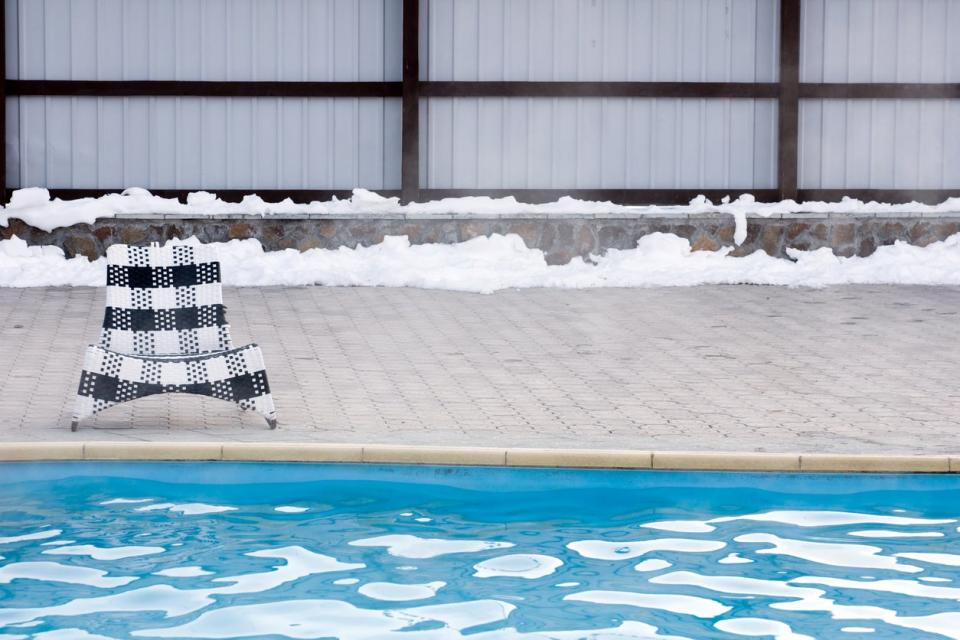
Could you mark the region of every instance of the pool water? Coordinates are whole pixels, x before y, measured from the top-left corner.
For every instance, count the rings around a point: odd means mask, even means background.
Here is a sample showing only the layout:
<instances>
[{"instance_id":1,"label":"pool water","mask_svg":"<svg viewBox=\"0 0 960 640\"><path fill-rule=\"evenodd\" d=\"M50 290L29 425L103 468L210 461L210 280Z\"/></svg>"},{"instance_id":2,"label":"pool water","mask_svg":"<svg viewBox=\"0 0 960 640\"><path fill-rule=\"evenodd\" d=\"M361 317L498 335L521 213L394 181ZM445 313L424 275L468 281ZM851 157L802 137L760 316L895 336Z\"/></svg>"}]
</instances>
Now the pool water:
<instances>
[{"instance_id":1,"label":"pool water","mask_svg":"<svg viewBox=\"0 0 960 640\"><path fill-rule=\"evenodd\" d=\"M0 639L211 638L477 639L774 638L779 640L960 638L960 477L941 475L825 475L477 468L389 465L217 463L76 463L0 463Z\"/></svg>"}]
</instances>

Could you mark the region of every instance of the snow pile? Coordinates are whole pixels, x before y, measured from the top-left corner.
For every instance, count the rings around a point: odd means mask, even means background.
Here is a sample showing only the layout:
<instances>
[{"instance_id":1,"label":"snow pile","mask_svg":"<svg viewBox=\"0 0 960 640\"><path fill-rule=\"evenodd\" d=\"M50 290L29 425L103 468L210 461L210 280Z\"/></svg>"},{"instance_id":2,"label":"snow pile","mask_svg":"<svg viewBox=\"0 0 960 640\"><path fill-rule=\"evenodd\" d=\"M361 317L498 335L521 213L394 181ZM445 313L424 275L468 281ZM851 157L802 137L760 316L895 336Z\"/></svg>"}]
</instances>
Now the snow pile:
<instances>
[{"instance_id":1,"label":"snow pile","mask_svg":"<svg viewBox=\"0 0 960 640\"><path fill-rule=\"evenodd\" d=\"M11 287L56 286L104 286L106 276L105 258L91 263L86 257L65 258L64 253L58 246L29 246L20 238L14 236L8 240L0 240L0 286Z\"/></svg>"},{"instance_id":2,"label":"snow pile","mask_svg":"<svg viewBox=\"0 0 960 640\"><path fill-rule=\"evenodd\" d=\"M266 216L299 213L338 215L370 215L403 213L425 215L528 214L583 214L606 213L653 215L668 213L729 213L737 220L736 240L739 245L746 233L746 214L768 216L776 214L803 213L871 213L886 214L927 212L932 213L960 212L960 198L950 198L937 205L928 205L914 202L903 204L868 202L847 198L838 203L811 202L798 203L792 200L770 203L757 202L751 194L744 194L732 202L726 197L717 205L700 194L686 205L664 206L659 205L631 206L563 197L553 203L533 204L518 202L514 197L492 198L486 196L453 198L402 205L397 197L385 197L364 189L354 189L352 198L298 204L289 199L270 204L255 194L245 196L241 203L228 203L205 191L190 193L185 204L174 198L160 198L141 188L129 188L122 192L97 197L68 200L51 199L48 191L39 187L15 190L6 209L0 209L0 226L7 226L10 218L18 218L30 225L47 231L80 223L91 224L99 218L110 218L120 214L186 214L202 216L222 214L250 214Z\"/></svg>"},{"instance_id":3,"label":"snow pile","mask_svg":"<svg viewBox=\"0 0 960 640\"><path fill-rule=\"evenodd\" d=\"M612 250L590 262L577 258L565 265L548 266L541 250L529 249L518 235L479 237L460 243L411 245L405 236L387 238L380 244L368 247L265 252L257 239L235 240L218 245L226 285L243 286L299 285L416 287L487 293L508 288L550 287L569 288L677 286L739 283L818 287L841 284L897 284L960 285L960 234L922 248L904 243L881 247L870 257L836 257L828 247L812 251L788 250L792 260L772 258L760 250L745 257L731 257L729 247L714 251L692 251L689 241L671 234L655 233L640 238L634 250ZM82 257L67 260L57 247L29 247L17 237L0 242L0 286L17 287L78 285L101 286L105 283L105 259L92 262ZM196 238L174 242L200 244Z\"/></svg>"}]
</instances>

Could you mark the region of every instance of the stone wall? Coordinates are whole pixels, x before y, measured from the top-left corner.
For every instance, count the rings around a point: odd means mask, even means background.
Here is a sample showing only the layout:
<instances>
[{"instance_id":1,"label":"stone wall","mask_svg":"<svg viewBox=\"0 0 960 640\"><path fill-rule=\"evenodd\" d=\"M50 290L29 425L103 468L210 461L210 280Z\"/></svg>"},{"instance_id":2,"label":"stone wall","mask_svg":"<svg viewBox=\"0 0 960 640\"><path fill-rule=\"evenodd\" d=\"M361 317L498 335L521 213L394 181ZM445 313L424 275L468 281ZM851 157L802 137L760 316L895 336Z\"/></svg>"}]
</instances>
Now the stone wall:
<instances>
[{"instance_id":1,"label":"stone wall","mask_svg":"<svg viewBox=\"0 0 960 640\"><path fill-rule=\"evenodd\" d=\"M732 216L724 214L682 214L635 217L611 215L577 215L468 217L383 215L357 216L298 215L263 217L245 215L206 217L163 215L105 218L92 225L81 224L46 232L13 218L8 227L0 227L0 238L16 235L30 244L60 245L68 256L83 255L92 258L103 255L107 246L116 243L139 244L195 236L204 242L223 242L231 239L258 238L267 250L350 247L377 244L387 235L407 235L412 243L455 243L479 236L513 233L521 236L528 246L543 250L551 264L566 263L571 257L602 253L610 248L627 249L635 247L638 238L653 232L672 233L690 240L694 250L715 250L722 246L732 246L735 228ZM748 217L747 238L732 254L742 256L762 249L772 256L786 257L785 248L792 247L806 250L829 246L840 256L869 255L878 247L901 240L922 246L960 232L960 214L919 214L890 217L836 214L789 214L768 218Z\"/></svg>"}]
</instances>

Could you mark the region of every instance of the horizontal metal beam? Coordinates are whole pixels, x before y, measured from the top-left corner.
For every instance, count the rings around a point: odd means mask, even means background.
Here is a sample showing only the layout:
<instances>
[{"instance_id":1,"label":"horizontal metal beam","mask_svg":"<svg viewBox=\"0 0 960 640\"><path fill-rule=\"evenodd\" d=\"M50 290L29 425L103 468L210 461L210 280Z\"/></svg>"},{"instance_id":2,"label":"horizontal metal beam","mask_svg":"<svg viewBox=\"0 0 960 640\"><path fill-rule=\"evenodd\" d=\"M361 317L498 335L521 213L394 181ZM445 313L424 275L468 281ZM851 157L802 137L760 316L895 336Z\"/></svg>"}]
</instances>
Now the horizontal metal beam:
<instances>
[{"instance_id":1,"label":"horizontal metal beam","mask_svg":"<svg viewBox=\"0 0 960 640\"><path fill-rule=\"evenodd\" d=\"M225 97L400 97L402 90L401 82L252 82L238 81L226 82L204 81L107 81L69 80L7 80L5 82L7 95L42 96L52 95L61 96L141 97L180 96Z\"/></svg>"},{"instance_id":2,"label":"horizontal metal beam","mask_svg":"<svg viewBox=\"0 0 960 640\"><path fill-rule=\"evenodd\" d=\"M135 80L112 81L76 80L8 80L4 84L8 95L37 96L96 96L107 97L158 96L249 97L402 97L403 82L339 82L157 81ZM779 83L666 82L499 82L424 81L418 83L419 95L426 97L660 97L683 98L778 98L781 90ZM850 99L919 99L960 98L960 83L935 84L931 83L800 83L799 98Z\"/></svg>"},{"instance_id":3,"label":"horizontal metal beam","mask_svg":"<svg viewBox=\"0 0 960 640\"><path fill-rule=\"evenodd\" d=\"M734 199L744 193L752 193L759 201L776 201L779 192L775 189L755 189L747 187L724 189L523 189L421 189L420 193L422 200L431 200L456 197L483 196L498 198L513 196L520 202L531 203L539 203L552 202L566 196L581 200L607 202L630 205L660 204L664 205L687 204L699 195L703 195L718 204L724 196L728 196Z\"/></svg>"},{"instance_id":4,"label":"horizontal metal beam","mask_svg":"<svg viewBox=\"0 0 960 640\"><path fill-rule=\"evenodd\" d=\"M807 189L800 188L798 192L798 201L815 201L838 202L845 196L867 202L871 201L893 203L904 203L914 201L926 204L938 204L951 197L960 197L960 188L952 189L894 189L872 188Z\"/></svg>"},{"instance_id":5,"label":"horizontal metal beam","mask_svg":"<svg viewBox=\"0 0 960 640\"><path fill-rule=\"evenodd\" d=\"M533 203L553 202L564 196L585 200L633 205L654 204L686 204L700 194L718 204L725 195L734 199L743 193L750 193L760 202L772 202L778 199L778 189L755 189L748 187L723 189L450 189L421 189L419 193L421 200L433 200L452 197L483 196L498 198L513 196L520 202ZM960 197L960 189L866 189L862 188L834 189L802 189L798 191L797 201L815 201L838 202L845 196L866 201L900 203L914 201L929 204L937 204L951 197ZM240 202L245 195L255 193L268 202L277 202L287 198L299 203L329 200L334 197L346 199L352 196L351 190L320 189L218 189L207 187L208 191L215 192L220 199L227 202ZM53 188L49 190L53 198L72 199L119 193L122 189L97 189ZM151 194L165 198L176 198L185 202L188 193L202 190L196 189L152 189ZM376 192L386 197L400 197L400 189L380 189Z\"/></svg>"},{"instance_id":6,"label":"horizontal metal beam","mask_svg":"<svg viewBox=\"0 0 960 640\"><path fill-rule=\"evenodd\" d=\"M351 197L352 191L348 189L229 189L199 188L192 189L149 189L153 195L165 198L175 198L185 202L188 193L204 190L212 192L225 202L240 202L245 195L255 194L269 202L278 202L288 198L297 203L308 203L314 201L327 201L333 198L346 199ZM122 188L112 189L52 188L48 190L53 198L69 199L86 198L94 198L109 194L121 193ZM399 189L383 189L376 192L386 197L395 197L400 195ZM11 191L19 187L10 187Z\"/></svg>"},{"instance_id":7,"label":"horizontal metal beam","mask_svg":"<svg viewBox=\"0 0 960 640\"><path fill-rule=\"evenodd\" d=\"M749 97L760 98L776 98L779 90L777 83L670 82L584 82L490 81L474 82L452 81L425 81L420 83L420 95L428 97L610 97L737 98Z\"/></svg>"},{"instance_id":8,"label":"horizontal metal beam","mask_svg":"<svg viewBox=\"0 0 960 640\"><path fill-rule=\"evenodd\" d=\"M823 83L800 83L799 88L799 98L841 99L919 99L960 98L960 83L948 84L920 83L847 83L843 84Z\"/></svg>"}]
</instances>

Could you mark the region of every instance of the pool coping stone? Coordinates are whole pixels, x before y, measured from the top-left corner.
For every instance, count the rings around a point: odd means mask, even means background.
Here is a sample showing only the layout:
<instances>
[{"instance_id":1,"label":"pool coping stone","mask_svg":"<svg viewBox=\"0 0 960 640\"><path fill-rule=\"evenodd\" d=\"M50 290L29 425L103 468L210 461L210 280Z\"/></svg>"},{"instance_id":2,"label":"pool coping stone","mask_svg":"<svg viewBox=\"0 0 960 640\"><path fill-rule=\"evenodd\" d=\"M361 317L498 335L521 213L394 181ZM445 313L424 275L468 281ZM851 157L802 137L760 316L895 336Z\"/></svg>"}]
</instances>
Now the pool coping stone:
<instances>
[{"instance_id":1,"label":"pool coping stone","mask_svg":"<svg viewBox=\"0 0 960 640\"><path fill-rule=\"evenodd\" d=\"M150 461L226 461L376 463L533 467L677 470L892 473L960 473L960 456L876 454L866 455L740 452L701 452L576 449L413 446L374 444L192 442L62 442L0 442L0 461L133 460Z\"/></svg>"}]
</instances>

